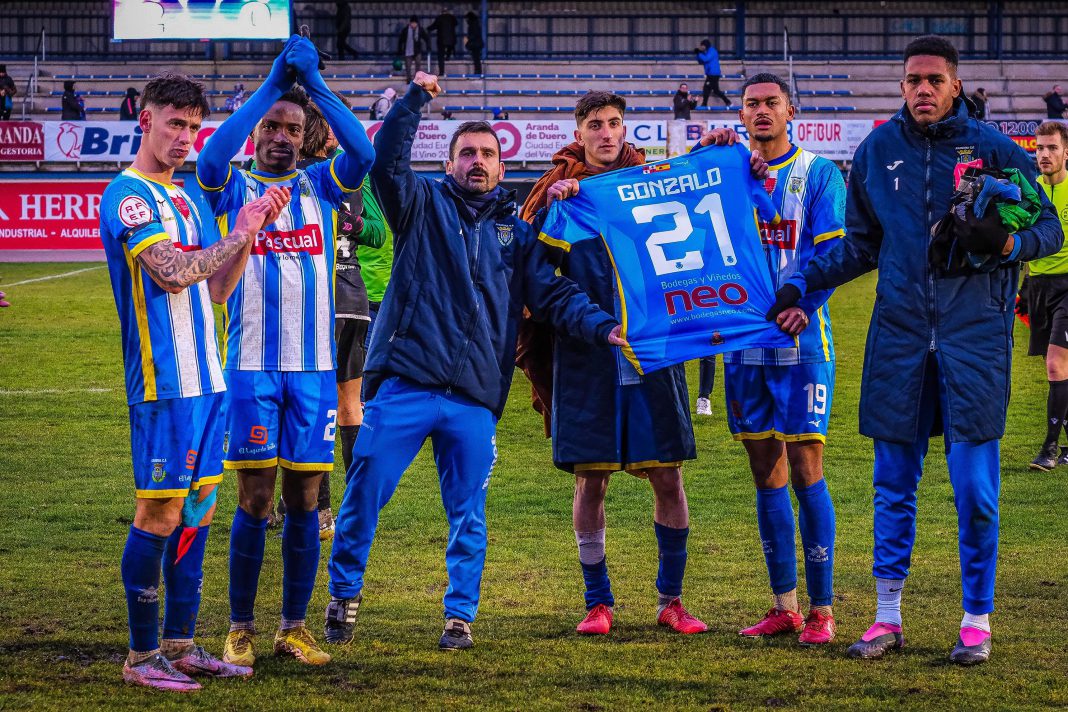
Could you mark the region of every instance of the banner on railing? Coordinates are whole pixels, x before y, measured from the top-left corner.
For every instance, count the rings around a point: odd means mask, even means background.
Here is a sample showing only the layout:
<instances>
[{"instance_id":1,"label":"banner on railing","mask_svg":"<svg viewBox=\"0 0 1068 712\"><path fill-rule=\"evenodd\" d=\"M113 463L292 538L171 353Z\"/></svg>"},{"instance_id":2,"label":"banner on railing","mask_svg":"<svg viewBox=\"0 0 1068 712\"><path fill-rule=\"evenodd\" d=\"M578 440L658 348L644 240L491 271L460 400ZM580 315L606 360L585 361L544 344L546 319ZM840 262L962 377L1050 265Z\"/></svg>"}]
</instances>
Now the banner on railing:
<instances>
[{"instance_id":1,"label":"banner on railing","mask_svg":"<svg viewBox=\"0 0 1068 712\"><path fill-rule=\"evenodd\" d=\"M44 132L42 123L30 121L5 121L0 123L0 161L39 161L44 159Z\"/></svg>"},{"instance_id":2,"label":"banner on railing","mask_svg":"<svg viewBox=\"0 0 1068 712\"><path fill-rule=\"evenodd\" d=\"M0 249L51 249L60 250L102 249L99 231L99 208L102 194L111 179L93 180L72 179L52 180L23 179L19 180L0 180Z\"/></svg>"}]
</instances>

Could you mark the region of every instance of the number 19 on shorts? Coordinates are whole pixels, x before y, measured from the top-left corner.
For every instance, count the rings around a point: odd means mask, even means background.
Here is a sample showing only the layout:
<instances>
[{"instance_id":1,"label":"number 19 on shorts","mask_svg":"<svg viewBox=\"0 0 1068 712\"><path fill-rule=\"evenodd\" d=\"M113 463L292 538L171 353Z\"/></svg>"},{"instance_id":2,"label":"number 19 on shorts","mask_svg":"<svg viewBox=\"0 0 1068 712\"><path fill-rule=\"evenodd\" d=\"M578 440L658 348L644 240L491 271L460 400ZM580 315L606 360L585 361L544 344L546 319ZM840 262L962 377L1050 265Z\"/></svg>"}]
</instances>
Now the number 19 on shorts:
<instances>
[{"instance_id":1,"label":"number 19 on shorts","mask_svg":"<svg viewBox=\"0 0 1068 712\"><path fill-rule=\"evenodd\" d=\"M807 412L817 414L825 414L827 405L827 388L825 384L817 383L809 383L804 386L807 396Z\"/></svg>"}]
</instances>

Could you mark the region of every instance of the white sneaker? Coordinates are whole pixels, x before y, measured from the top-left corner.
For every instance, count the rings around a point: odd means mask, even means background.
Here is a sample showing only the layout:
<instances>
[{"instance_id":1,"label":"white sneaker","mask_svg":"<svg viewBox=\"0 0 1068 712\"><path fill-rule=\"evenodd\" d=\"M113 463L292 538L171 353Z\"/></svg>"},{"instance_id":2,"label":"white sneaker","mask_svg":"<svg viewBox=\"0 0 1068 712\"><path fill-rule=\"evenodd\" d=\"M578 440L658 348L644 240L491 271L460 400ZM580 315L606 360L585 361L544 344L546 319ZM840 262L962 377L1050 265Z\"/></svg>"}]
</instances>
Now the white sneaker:
<instances>
[{"instance_id":1,"label":"white sneaker","mask_svg":"<svg viewBox=\"0 0 1068 712\"><path fill-rule=\"evenodd\" d=\"M712 415L712 411L710 399L706 398L698 398L696 402L696 414L709 416Z\"/></svg>"}]
</instances>

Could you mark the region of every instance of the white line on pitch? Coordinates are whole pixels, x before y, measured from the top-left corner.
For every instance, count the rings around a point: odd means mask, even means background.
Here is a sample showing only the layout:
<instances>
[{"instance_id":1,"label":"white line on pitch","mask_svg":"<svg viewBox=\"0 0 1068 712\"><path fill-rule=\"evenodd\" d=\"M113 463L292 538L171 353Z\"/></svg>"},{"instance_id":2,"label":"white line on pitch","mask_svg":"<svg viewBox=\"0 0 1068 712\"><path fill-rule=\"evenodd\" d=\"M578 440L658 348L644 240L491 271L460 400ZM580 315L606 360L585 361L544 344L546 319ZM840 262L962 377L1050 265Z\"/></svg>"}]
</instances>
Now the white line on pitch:
<instances>
[{"instance_id":1,"label":"white line on pitch","mask_svg":"<svg viewBox=\"0 0 1068 712\"><path fill-rule=\"evenodd\" d=\"M95 267L84 268L64 273L25 280L8 284L0 285L0 287L5 288L49 280L70 276L77 274L104 268L100 265Z\"/></svg>"},{"instance_id":2,"label":"white line on pitch","mask_svg":"<svg viewBox=\"0 0 1068 712\"><path fill-rule=\"evenodd\" d=\"M113 388L77 388L75 389L40 389L18 390L0 390L0 396L27 395L46 395L65 394L88 393L107 393L117 390Z\"/></svg>"}]
</instances>

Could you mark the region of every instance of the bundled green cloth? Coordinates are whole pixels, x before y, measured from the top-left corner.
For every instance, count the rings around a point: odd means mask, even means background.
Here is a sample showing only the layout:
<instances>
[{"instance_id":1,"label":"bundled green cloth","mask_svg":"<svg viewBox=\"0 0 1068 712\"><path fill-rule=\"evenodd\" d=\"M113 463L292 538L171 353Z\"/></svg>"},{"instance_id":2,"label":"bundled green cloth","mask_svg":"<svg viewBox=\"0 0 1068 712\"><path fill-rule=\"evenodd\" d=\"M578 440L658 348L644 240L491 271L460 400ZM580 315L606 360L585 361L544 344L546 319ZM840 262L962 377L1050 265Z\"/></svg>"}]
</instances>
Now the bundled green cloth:
<instances>
[{"instance_id":1,"label":"bundled green cloth","mask_svg":"<svg viewBox=\"0 0 1068 712\"><path fill-rule=\"evenodd\" d=\"M1001 171L1007 180L1019 188L1021 196L1018 202L1003 200L997 200L995 204L1003 225L1011 234L1032 226L1038 219L1042 206L1040 196L1033 186L1017 168L1006 168Z\"/></svg>"}]
</instances>

